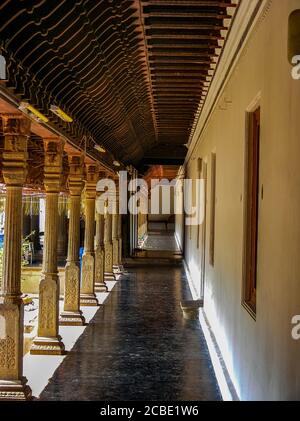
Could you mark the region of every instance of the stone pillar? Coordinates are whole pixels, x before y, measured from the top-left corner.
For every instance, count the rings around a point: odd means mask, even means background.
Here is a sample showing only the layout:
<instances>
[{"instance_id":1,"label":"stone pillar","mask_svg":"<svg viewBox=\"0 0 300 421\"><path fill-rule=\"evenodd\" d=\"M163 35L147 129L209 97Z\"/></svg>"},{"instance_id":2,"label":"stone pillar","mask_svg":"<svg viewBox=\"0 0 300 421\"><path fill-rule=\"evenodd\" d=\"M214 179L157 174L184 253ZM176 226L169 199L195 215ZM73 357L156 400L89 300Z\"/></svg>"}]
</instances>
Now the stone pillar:
<instances>
[{"instance_id":1,"label":"stone pillar","mask_svg":"<svg viewBox=\"0 0 300 421\"><path fill-rule=\"evenodd\" d=\"M81 201L81 195L83 188L83 157L80 155L69 155L69 161L70 171L68 181L70 195L69 200L69 212L70 210L69 221L68 254L65 270L65 285L64 308L60 318L60 325L85 325L85 320L80 309L80 270L79 259L80 237L80 223Z\"/></svg>"},{"instance_id":2,"label":"stone pillar","mask_svg":"<svg viewBox=\"0 0 300 421\"><path fill-rule=\"evenodd\" d=\"M95 224L95 210L96 188L98 177L98 167L94 164L87 164L86 169L85 199L85 226L84 249L84 253L82 259L82 285L80 297L80 304L83 306L96 306L99 304L95 294L95 250L94 246Z\"/></svg>"},{"instance_id":3,"label":"stone pillar","mask_svg":"<svg viewBox=\"0 0 300 421\"><path fill-rule=\"evenodd\" d=\"M25 400L31 398L31 390L27 384L27 380L23 375L23 335L24 325L23 321L24 315L23 303L21 297L21 254L22 232L22 186L25 182L27 163L27 145L30 134L30 121L13 115L3 115L4 150L3 155L3 175L6 186L5 220L4 235L3 268L3 275L0 299L0 400Z\"/></svg>"},{"instance_id":4,"label":"stone pillar","mask_svg":"<svg viewBox=\"0 0 300 421\"><path fill-rule=\"evenodd\" d=\"M113 253L113 265L114 269L119 270L119 237L118 239L119 230L118 226L119 224L118 201L117 199L115 208L115 212L112 216L112 233Z\"/></svg>"},{"instance_id":5,"label":"stone pillar","mask_svg":"<svg viewBox=\"0 0 300 421\"><path fill-rule=\"evenodd\" d=\"M95 290L98 292L104 292L109 291L107 287L104 280L104 264L105 260L104 245L104 214L96 212L96 239L95 244L96 242L95 259Z\"/></svg>"},{"instance_id":6,"label":"stone pillar","mask_svg":"<svg viewBox=\"0 0 300 421\"><path fill-rule=\"evenodd\" d=\"M119 219L118 226L118 236L119 254L119 264L123 269L122 262L122 215L118 215Z\"/></svg>"},{"instance_id":7,"label":"stone pillar","mask_svg":"<svg viewBox=\"0 0 300 421\"><path fill-rule=\"evenodd\" d=\"M113 254L112 233L112 214L107 210L105 214L104 235L104 239L105 261L105 279L108 280L113 280L115 279L113 271Z\"/></svg>"},{"instance_id":8,"label":"stone pillar","mask_svg":"<svg viewBox=\"0 0 300 421\"><path fill-rule=\"evenodd\" d=\"M44 139L45 152L44 182L46 193L45 226L43 257L43 263L42 276L39 288L38 336L35 338L30 351L31 354L39 354L60 355L64 353L64 346L59 335L59 281L57 263L58 214L58 198L61 185L62 164L63 150L63 142L58 138L53 138L49 139Z\"/></svg>"}]
</instances>

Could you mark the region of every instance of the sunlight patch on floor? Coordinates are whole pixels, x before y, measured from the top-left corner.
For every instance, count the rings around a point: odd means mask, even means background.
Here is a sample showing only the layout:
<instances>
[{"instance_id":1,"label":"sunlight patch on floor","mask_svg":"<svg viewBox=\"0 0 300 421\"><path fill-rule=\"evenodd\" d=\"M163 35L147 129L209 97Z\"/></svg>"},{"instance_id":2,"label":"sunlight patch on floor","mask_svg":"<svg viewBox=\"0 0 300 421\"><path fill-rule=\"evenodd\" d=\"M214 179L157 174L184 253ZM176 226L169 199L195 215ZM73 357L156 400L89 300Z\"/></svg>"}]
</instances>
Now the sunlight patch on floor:
<instances>
[{"instance_id":1,"label":"sunlight patch on floor","mask_svg":"<svg viewBox=\"0 0 300 421\"><path fill-rule=\"evenodd\" d=\"M66 356L34 355L28 353L23 357L24 371L24 376L28 379L28 383L32 390L32 395L37 398L47 385L49 381ZM60 326L59 333L65 346L66 351L70 351L73 347L88 325L84 326ZM96 313L102 307L81 307L84 316L87 324L92 320ZM100 305L103 305L108 297L110 292L114 287L117 281L107 281L108 292L100 293L96 293ZM61 299L59 303L61 312L63 309L63 302ZM37 326L35 326L35 333L37 329Z\"/></svg>"}]
</instances>

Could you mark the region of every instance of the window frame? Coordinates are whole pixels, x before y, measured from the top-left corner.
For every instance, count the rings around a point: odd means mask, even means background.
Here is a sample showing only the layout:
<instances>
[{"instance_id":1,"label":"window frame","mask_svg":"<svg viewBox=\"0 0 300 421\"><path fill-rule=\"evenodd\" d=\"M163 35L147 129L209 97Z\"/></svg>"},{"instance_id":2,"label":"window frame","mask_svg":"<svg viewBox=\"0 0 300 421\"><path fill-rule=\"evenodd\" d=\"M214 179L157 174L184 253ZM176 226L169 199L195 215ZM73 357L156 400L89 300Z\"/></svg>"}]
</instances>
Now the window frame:
<instances>
[{"instance_id":1,"label":"window frame","mask_svg":"<svg viewBox=\"0 0 300 421\"><path fill-rule=\"evenodd\" d=\"M260 97L246 110L246 131L245 154L244 214L243 251L243 277L242 300L242 304L256 321L257 309L257 280L258 258L259 217L260 185L260 157L261 135L261 107Z\"/></svg>"}]
</instances>

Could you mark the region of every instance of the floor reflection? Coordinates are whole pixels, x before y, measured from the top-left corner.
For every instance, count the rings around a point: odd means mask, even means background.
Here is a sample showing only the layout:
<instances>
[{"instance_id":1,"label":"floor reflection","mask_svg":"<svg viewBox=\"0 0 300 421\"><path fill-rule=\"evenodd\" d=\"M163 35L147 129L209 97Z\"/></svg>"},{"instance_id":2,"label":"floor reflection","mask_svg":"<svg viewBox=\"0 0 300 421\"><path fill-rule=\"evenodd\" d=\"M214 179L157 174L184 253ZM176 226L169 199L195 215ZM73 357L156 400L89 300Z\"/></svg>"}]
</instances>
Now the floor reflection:
<instances>
[{"instance_id":1,"label":"floor reflection","mask_svg":"<svg viewBox=\"0 0 300 421\"><path fill-rule=\"evenodd\" d=\"M181 267L149 265L138 269L130 269L130 276L122 281L115 287L106 303L97 313L73 349L63 362L39 398L43 400L217 400L221 399L204 338L198 321L183 321L180 305L181 298L190 298L187 284Z\"/></svg>"}]
</instances>

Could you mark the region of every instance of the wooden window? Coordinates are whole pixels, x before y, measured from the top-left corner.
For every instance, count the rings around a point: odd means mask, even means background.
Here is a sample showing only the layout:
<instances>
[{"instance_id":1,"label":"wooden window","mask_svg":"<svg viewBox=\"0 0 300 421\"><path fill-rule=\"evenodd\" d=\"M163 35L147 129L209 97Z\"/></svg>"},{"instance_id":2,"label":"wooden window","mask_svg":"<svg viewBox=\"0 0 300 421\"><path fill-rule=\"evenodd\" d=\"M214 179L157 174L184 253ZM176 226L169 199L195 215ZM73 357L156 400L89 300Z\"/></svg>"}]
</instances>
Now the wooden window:
<instances>
[{"instance_id":1,"label":"wooden window","mask_svg":"<svg viewBox=\"0 0 300 421\"><path fill-rule=\"evenodd\" d=\"M257 253L258 231L258 215L259 193L259 161L260 139L260 108L258 107L255 111L247 113L247 133L246 156L245 198L244 231L244 268L243 279L244 283L243 287L243 303L254 317L256 313L256 300L257 278Z\"/></svg>"},{"instance_id":2,"label":"wooden window","mask_svg":"<svg viewBox=\"0 0 300 421\"><path fill-rule=\"evenodd\" d=\"M210 183L211 181L210 203L210 233L209 256L209 261L212 267L214 265L215 243L215 215L216 193L216 154L212 152L211 157L211 178Z\"/></svg>"}]
</instances>

